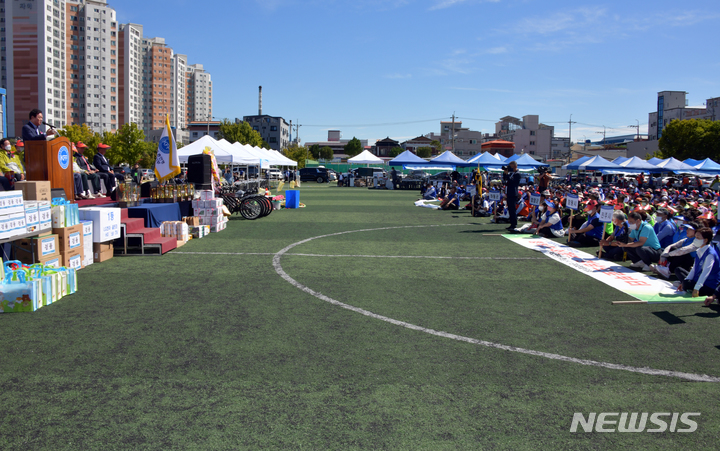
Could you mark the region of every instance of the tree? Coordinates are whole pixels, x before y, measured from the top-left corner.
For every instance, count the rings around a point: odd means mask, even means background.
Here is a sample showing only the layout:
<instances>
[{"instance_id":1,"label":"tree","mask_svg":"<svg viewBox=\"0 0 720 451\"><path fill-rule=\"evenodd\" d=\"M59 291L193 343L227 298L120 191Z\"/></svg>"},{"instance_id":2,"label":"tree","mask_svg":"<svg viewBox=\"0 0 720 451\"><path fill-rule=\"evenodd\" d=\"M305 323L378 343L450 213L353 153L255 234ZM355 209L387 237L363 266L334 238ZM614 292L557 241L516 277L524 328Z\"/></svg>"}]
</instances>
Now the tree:
<instances>
[{"instance_id":1,"label":"tree","mask_svg":"<svg viewBox=\"0 0 720 451\"><path fill-rule=\"evenodd\" d=\"M432 154L432 148L430 147L419 147L416 152L418 157L425 158L429 158Z\"/></svg>"},{"instance_id":2,"label":"tree","mask_svg":"<svg viewBox=\"0 0 720 451\"><path fill-rule=\"evenodd\" d=\"M297 162L298 164L298 168L304 168L305 166L306 159L309 155L309 150L305 147L294 145L291 147L286 148L283 152L285 156Z\"/></svg>"},{"instance_id":3,"label":"tree","mask_svg":"<svg viewBox=\"0 0 720 451\"><path fill-rule=\"evenodd\" d=\"M72 125L68 124L58 130L60 135L68 138L72 143L82 142L89 146L88 142L94 137L94 133L86 124L78 125L74 124Z\"/></svg>"},{"instance_id":4,"label":"tree","mask_svg":"<svg viewBox=\"0 0 720 451\"><path fill-rule=\"evenodd\" d=\"M405 150L400 147L392 147L394 148L390 149L389 154L390 157L395 157L401 154L401 153Z\"/></svg>"},{"instance_id":5,"label":"tree","mask_svg":"<svg viewBox=\"0 0 720 451\"><path fill-rule=\"evenodd\" d=\"M239 142L241 144L266 148L270 148L263 140L260 134L251 127L247 122L243 121L239 123L231 123L228 119L224 119L220 125L217 135L217 140L224 139L231 143Z\"/></svg>"},{"instance_id":6,"label":"tree","mask_svg":"<svg viewBox=\"0 0 720 451\"><path fill-rule=\"evenodd\" d=\"M334 158L334 154L333 149L328 146L325 146L319 149L318 158L321 158L325 160L331 160Z\"/></svg>"},{"instance_id":7,"label":"tree","mask_svg":"<svg viewBox=\"0 0 720 451\"><path fill-rule=\"evenodd\" d=\"M309 153L312 157L312 158L316 160L320 158L320 147L318 144L314 144L308 148Z\"/></svg>"},{"instance_id":8,"label":"tree","mask_svg":"<svg viewBox=\"0 0 720 451\"><path fill-rule=\"evenodd\" d=\"M442 145L439 140L435 140L431 141L431 155L433 151L436 152L440 152L438 151L442 150ZM430 156L429 154L428 157Z\"/></svg>"},{"instance_id":9,"label":"tree","mask_svg":"<svg viewBox=\"0 0 720 451\"><path fill-rule=\"evenodd\" d=\"M349 157L353 157L359 154L363 151L363 147L359 139L353 137L344 147L344 153Z\"/></svg>"},{"instance_id":10,"label":"tree","mask_svg":"<svg viewBox=\"0 0 720 451\"><path fill-rule=\"evenodd\" d=\"M130 122L121 126L113 137L108 136L104 137L103 141L114 139L114 144L106 143L112 145L112 153L108 150L108 158L115 163L127 163L132 166L142 160L147 159L145 154L148 148L145 144L145 136L143 131L139 129L136 123Z\"/></svg>"},{"instance_id":11,"label":"tree","mask_svg":"<svg viewBox=\"0 0 720 451\"><path fill-rule=\"evenodd\" d=\"M720 122L702 119L692 119L690 120L673 120L663 129L659 144L659 158L668 158L673 157L679 160L690 158L699 160L710 158L717 161L720 156Z\"/></svg>"},{"instance_id":12,"label":"tree","mask_svg":"<svg viewBox=\"0 0 720 451\"><path fill-rule=\"evenodd\" d=\"M157 155L158 144L153 142L141 142L143 148L142 153L142 157L139 161L140 166L143 168L154 168Z\"/></svg>"}]
</instances>

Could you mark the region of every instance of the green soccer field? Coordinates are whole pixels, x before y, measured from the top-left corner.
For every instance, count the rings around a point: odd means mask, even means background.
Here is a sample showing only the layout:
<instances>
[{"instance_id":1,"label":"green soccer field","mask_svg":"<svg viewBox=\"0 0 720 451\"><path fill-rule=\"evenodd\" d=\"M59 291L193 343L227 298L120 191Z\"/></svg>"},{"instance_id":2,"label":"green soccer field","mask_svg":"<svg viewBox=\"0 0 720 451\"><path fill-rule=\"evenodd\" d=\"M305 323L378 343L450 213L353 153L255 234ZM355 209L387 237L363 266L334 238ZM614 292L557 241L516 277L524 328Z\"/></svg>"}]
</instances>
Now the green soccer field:
<instances>
[{"instance_id":1,"label":"green soccer field","mask_svg":"<svg viewBox=\"0 0 720 451\"><path fill-rule=\"evenodd\" d=\"M447 212L413 207L418 193L345 188L305 183L299 198L308 208L280 211L253 222L234 216L225 231L190 243L164 256L120 257L79 271L79 292L34 313L0 315L0 449L339 449L717 449L720 432L720 385L580 363L576 360L720 377L720 313L695 304L611 305L612 301L632 300L628 295L497 235L505 228L463 211ZM593 412L698 412L696 432L628 433L570 432L573 414ZM571 359L548 358L549 353Z\"/></svg>"}]
</instances>

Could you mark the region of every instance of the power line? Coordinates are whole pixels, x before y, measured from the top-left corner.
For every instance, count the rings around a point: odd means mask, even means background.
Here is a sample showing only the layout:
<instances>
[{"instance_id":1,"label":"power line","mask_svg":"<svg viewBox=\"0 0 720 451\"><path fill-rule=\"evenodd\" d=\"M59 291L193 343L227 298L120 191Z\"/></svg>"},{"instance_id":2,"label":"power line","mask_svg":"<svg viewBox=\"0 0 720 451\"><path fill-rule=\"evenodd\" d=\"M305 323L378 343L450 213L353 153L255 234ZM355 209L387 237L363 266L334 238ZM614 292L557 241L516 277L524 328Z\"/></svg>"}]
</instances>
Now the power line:
<instances>
[{"instance_id":1,"label":"power line","mask_svg":"<svg viewBox=\"0 0 720 451\"><path fill-rule=\"evenodd\" d=\"M441 121L447 119L451 119L448 117L441 118L433 119L412 121L398 122L387 123L365 124L347 124L341 125L337 124L321 125L314 125L303 124L303 126L310 127L338 127L336 128L345 127L364 127L383 126L402 125L433 122Z\"/></svg>"}]
</instances>

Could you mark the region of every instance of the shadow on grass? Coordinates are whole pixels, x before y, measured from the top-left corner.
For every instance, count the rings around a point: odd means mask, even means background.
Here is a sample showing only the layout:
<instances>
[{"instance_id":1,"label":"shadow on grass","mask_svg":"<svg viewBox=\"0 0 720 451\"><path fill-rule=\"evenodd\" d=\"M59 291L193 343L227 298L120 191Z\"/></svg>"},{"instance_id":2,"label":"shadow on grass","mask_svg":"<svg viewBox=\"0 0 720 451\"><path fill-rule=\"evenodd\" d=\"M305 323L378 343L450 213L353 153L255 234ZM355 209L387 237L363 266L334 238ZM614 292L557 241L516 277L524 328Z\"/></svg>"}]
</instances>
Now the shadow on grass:
<instances>
[{"instance_id":1,"label":"shadow on grass","mask_svg":"<svg viewBox=\"0 0 720 451\"><path fill-rule=\"evenodd\" d=\"M651 312L656 316L664 321L670 325L685 324L686 322L681 318L690 317L695 317L707 319L715 319L720 318L720 309L715 308L713 312L704 312L696 313L689 315L677 316L667 311L657 312Z\"/></svg>"}]
</instances>

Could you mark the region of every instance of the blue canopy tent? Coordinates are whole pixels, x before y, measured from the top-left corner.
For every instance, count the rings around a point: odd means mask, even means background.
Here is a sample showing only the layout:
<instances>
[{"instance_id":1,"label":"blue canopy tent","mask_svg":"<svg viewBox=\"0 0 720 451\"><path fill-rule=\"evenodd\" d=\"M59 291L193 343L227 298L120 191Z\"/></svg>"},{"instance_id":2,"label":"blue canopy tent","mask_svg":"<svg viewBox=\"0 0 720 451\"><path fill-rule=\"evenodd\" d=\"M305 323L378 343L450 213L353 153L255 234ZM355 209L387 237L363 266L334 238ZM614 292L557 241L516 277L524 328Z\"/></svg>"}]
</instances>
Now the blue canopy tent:
<instances>
[{"instance_id":1,"label":"blue canopy tent","mask_svg":"<svg viewBox=\"0 0 720 451\"><path fill-rule=\"evenodd\" d=\"M683 163L687 164L693 167L702 162L702 160L697 160L689 158L685 160L684 159Z\"/></svg>"},{"instance_id":2,"label":"blue canopy tent","mask_svg":"<svg viewBox=\"0 0 720 451\"><path fill-rule=\"evenodd\" d=\"M519 155L515 155L512 157L517 157L512 160L509 157L505 164L512 162L510 161L515 161L518 167L522 169L535 169L539 167L546 167L550 166L546 163L540 162L531 157L527 154L523 154Z\"/></svg>"},{"instance_id":3,"label":"blue canopy tent","mask_svg":"<svg viewBox=\"0 0 720 451\"><path fill-rule=\"evenodd\" d=\"M664 171L671 171L677 173L688 173L695 174L697 170L692 166L682 162L672 157L665 160L661 160L656 166Z\"/></svg>"},{"instance_id":4,"label":"blue canopy tent","mask_svg":"<svg viewBox=\"0 0 720 451\"><path fill-rule=\"evenodd\" d=\"M703 160L698 164L694 166L696 171L700 172L704 174L711 175L720 174L720 164L708 158Z\"/></svg>"},{"instance_id":5,"label":"blue canopy tent","mask_svg":"<svg viewBox=\"0 0 720 451\"><path fill-rule=\"evenodd\" d=\"M479 166L487 168L498 168L505 164L503 161L499 160L491 154L487 152L479 154L469 159L467 163L475 166Z\"/></svg>"},{"instance_id":6,"label":"blue canopy tent","mask_svg":"<svg viewBox=\"0 0 720 451\"><path fill-rule=\"evenodd\" d=\"M429 162L425 163L430 166L436 166L440 165L445 166L445 165L450 166L454 168L459 166L462 167L470 166L467 161L460 158L455 155L450 151L445 151L440 155L432 159Z\"/></svg>"},{"instance_id":7,"label":"blue canopy tent","mask_svg":"<svg viewBox=\"0 0 720 451\"><path fill-rule=\"evenodd\" d=\"M661 158L654 157L648 160L649 163L657 166L657 165L666 160L659 159Z\"/></svg>"},{"instance_id":8,"label":"blue canopy tent","mask_svg":"<svg viewBox=\"0 0 720 451\"><path fill-rule=\"evenodd\" d=\"M628 159L630 158L622 157L618 157L611 161L614 163L620 165L626 161L630 160Z\"/></svg>"},{"instance_id":9,"label":"blue canopy tent","mask_svg":"<svg viewBox=\"0 0 720 451\"><path fill-rule=\"evenodd\" d=\"M421 164L419 165L427 164L427 161L418 156L412 152L407 150L397 156L388 163L389 166L397 166L414 165Z\"/></svg>"},{"instance_id":10,"label":"blue canopy tent","mask_svg":"<svg viewBox=\"0 0 720 451\"><path fill-rule=\"evenodd\" d=\"M658 169L655 165L651 164L647 161L638 157L633 157L620 164L620 166L629 172L633 172L635 173L657 171Z\"/></svg>"},{"instance_id":11,"label":"blue canopy tent","mask_svg":"<svg viewBox=\"0 0 720 451\"><path fill-rule=\"evenodd\" d=\"M593 157L586 156L582 157L575 161L564 166L563 169L572 170L578 170L580 169L580 165L590 160Z\"/></svg>"},{"instance_id":12,"label":"blue canopy tent","mask_svg":"<svg viewBox=\"0 0 720 451\"><path fill-rule=\"evenodd\" d=\"M580 165L580 170L594 170L601 171L605 170L616 171L621 171L625 169L621 166L607 160L600 156L595 156L586 161Z\"/></svg>"}]
</instances>

